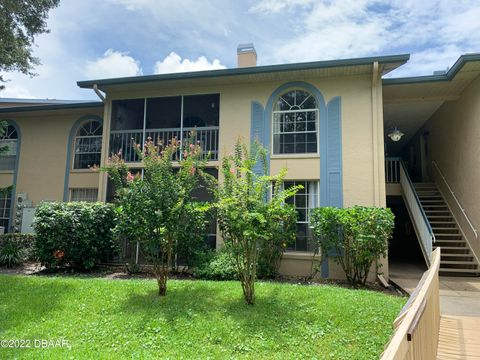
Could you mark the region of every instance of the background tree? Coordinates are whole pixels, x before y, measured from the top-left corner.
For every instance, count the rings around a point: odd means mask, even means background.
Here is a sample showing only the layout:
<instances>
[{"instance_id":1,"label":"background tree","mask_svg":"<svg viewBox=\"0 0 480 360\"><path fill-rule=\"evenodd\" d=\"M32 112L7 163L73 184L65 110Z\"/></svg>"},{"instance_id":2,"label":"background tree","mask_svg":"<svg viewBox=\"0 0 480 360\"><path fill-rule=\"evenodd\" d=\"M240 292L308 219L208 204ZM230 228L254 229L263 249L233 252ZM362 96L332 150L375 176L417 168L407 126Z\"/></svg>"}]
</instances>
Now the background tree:
<instances>
[{"instance_id":1,"label":"background tree","mask_svg":"<svg viewBox=\"0 0 480 360\"><path fill-rule=\"evenodd\" d=\"M261 162L266 174L266 150L256 143L250 153L245 145L238 141L236 142L234 155L223 157L222 167L223 183L220 184L218 192L217 211L219 225L225 245L232 255L234 260L247 304L255 304L255 282L257 275L257 265L259 250L267 244L278 239L279 226L282 226L283 230L291 234L280 237L282 239L294 236L294 230L290 223L295 221L295 210L289 205L285 204L285 200L296 193L298 186L283 190L283 181L286 171L284 170L276 176L258 175L252 170L257 162ZM271 190L274 183L274 191Z\"/></svg>"},{"instance_id":2,"label":"background tree","mask_svg":"<svg viewBox=\"0 0 480 360\"><path fill-rule=\"evenodd\" d=\"M200 177L209 177L201 171L205 165L200 146L196 144L188 143L183 152L183 159L179 161L179 169L174 168L173 159L179 150L180 144L174 139L167 146L155 145L150 139L145 143L143 149L137 149L144 166L144 176L133 176L128 170L125 164L118 156L114 156L109 163L103 170L109 173L117 189L116 197L118 222L117 232L134 242L139 242L141 250L149 264L153 265L153 272L157 280L159 289L159 295L166 296L168 275L172 265L173 256L177 243L187 236L186 232L196 232L195 238L202 242L204 237L196 235L205 233L207 224L206 215L209 205L205 203L195 202L192 196L192 192L198 185Z\"/></svg>"},{"instance_id":3,"label":"background tree","mask_svg":"<svg viewBox=\"0 0 480 360\"><path fill-rule=\"evenodd\" d=\"M49 32L46 22L49 10L58 6L60 0L2 0L0 3L0 72L18 71L31 76L35 75L33 68L40 63L39 59L32 55L32 48L35 36L40 34ZM6 82L2 75L0 75L0 82ZM0 90L5 87L0 84Z\"/></svg>"}]
</instances>

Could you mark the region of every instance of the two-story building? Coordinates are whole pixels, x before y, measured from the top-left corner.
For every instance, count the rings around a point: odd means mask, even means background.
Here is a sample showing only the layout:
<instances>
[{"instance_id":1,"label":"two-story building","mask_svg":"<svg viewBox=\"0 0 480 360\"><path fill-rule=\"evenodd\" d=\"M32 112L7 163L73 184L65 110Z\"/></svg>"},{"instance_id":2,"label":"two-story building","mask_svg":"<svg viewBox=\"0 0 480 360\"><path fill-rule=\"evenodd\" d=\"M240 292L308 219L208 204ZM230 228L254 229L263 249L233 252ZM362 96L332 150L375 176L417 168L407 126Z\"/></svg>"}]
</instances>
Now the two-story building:
<instances>
[{"instance_id":1,"label":"two-story building","mask_svg":"<svg viewBox=\"0 0 480 360\"><path fill-rule=\"evenodd\" d=\"M451 248L450 256L444 258L444 267L454 272L477 274L480 247L476 229L480 223L479 193L475 186L480 180L480 160L477 142L480 136L480 55L463 56L448 73L415 78L382 79L385 75L408 61L410 55L399 55L266 66L256 66L256 54L252 45L238 47L238 67L230 69L82 81L77 85L96 92L102 100L97 102L51 102L18 104L7 99L0 103L0 118L9 123L1 143L9 145L9 152L0 158L0 186L13 185L13 192L0 200L0 222L10 231L28 231L34 207L41 201L109 201L114 192L105 174L91 171L90 167L106 163L111 154L120 152L132 170L141 171L142 165L132 147L133 142L142 143L149 137L155 140L184 139L193 131L205 152L210 154L208 165L212 174L218 177L218 166L223 156L231 151L238 136L250 142L257 139L269 150L268 169L272 175L285 166L288 170L286 185L302 184L304 188L293 200L298 212L296 241L286 253L280 270L285 274L306 275L310 272L312 259L308 210L320 206L392 206L406 222L398 227L411 227L411 232L398 232L392 242L391 253L413 248L428 262L431 248L446 240L442 245ZM322 265L322 277L337 277L340 273L331 259ZM221 245L221 237L212 235L212 244ZM389 274L386 260L382 272ZM414 238L408 244L401 239Z\"/></svg>"}]
</instances>

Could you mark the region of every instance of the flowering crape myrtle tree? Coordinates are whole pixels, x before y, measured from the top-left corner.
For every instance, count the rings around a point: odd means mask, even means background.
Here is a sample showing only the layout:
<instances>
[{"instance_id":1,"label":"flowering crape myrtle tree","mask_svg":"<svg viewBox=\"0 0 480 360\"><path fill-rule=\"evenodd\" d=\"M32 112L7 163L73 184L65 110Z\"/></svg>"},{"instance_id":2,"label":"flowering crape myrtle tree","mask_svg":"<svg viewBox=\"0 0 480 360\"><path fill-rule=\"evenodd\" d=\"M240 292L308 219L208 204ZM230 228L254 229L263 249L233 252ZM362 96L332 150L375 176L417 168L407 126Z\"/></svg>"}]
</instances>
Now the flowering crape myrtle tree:
<instances>
[{"instance_id":1,"label":"flowering crape myrtle tree","mask_svg":"<svg viewBox=\"0 0 480 360\"><path fill-rule=\"evenodd\" d=\"M233 257L241 283L246 304L253 305L255 301L255 283L259 250L270 242L277 240L279 224L284 226L285 231L290 234L282 234L283 238L295 238L294 228L290 225L295 222L296 216L294 208L290 205L285 204L285 199L295 194L298 188L294 187L284 190L283 181L286 171L284 170L275 176L261 175L255 174L253 170L256 163L261 161L266 175L266 151L258 143L254 144L250 152L240 140L236 142L234 155L223 157L222 168L223 181L219 186L217 204L217 215L219 226L225 245ZM274 187L272 192L272 183Z\"/></svg>"},{"instance_id":2,"label":"flowering crape myrtle tree","mask_svg":"<svg viewBox=\"0 0 480 360\"><path fill-rule=\"evenodd\" d=\"M173 253L177 240L186 238L185 229L192 231L192 226L186 226L192 223L198 232L205 232L207 223L206 215L209 205L205 203L194 202L192 198L192 191L197 185L201 176L209 176L202 171L207 160L203 160L201 148L198 144L191 143L184 146L182 159L178 163L178 169L175 169L173 160L180 151L180 142L175 139L171 140L168 145L156 144L149 138L142 148L137 144L137 151L144 166L144 176L135 176L130 173L126 165L119 156L113 156L109 164L102 170L107 172L117 188L116 198L118 217L117 231L120 235L125 236L132 241L138 241L141 249L147 260L153 267L153 272L157 280L160 296L166 295L168 274L172 264Z\"/></svg>"}]
</instances>

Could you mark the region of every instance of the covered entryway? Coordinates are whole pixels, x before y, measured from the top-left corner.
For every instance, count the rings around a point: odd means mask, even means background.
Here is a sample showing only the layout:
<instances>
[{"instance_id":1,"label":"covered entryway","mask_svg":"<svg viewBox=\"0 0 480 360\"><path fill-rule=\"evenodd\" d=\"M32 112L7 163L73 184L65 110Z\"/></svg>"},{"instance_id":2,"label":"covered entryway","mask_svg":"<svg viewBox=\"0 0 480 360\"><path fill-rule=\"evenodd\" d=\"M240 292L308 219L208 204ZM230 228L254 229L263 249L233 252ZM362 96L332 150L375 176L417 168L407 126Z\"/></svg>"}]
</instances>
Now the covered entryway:
<instances>
[{"instance_id":1,"label":"covered entryway","mask_svg":"<svg viewBox=\"0 0 480 360\"><path fill-rule=\"evenodd\" d=\"M476 133L475 116L478 112L480 81L480 54L462 56L448 72L426 76L383 80L383 88L386 186L387 204L397 216L396 230L389 249L390 272L395 272L400 262L422 273L418 249L423 256L425 265L430 266L432 249L442 247L440 274L444 276L480 276L479 258L480 254L480 214L477 210L480 197L474 185L477 174L475 169L480 168L480 157L474 158L470 154L478 150L478 142L472 141L468 147L464 145L470 136L469 131ZM452 123L462 121L463 137L458 137ZM405 208L413 233L408 232L408 223L405 219ZM413 238L417 243L418 247L411 243Z\"/></svg>"}]
</instances>

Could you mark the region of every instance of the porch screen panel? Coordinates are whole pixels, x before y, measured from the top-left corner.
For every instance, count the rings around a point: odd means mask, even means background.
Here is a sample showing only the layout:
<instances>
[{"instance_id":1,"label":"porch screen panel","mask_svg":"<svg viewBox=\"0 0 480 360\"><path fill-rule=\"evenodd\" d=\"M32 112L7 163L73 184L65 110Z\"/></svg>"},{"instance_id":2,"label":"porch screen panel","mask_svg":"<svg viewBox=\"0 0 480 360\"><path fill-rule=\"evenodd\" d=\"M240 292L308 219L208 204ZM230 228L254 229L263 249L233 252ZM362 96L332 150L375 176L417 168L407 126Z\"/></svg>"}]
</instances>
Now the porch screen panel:
<instances>
[{"instance_id":1,"label":"porch screen panel","mask_svg":"<svg viewBox=\"0 0 480 360\"><path fill-rule=\"evenodd\" d=\"M115 154L120 155L126 162L135 162L139 160L133 145L143 143L143 133L144 115L145 99L141 99L117 100L112 101L111 129L110 138L109 155Z\"/></svg>"}]
</instances>

